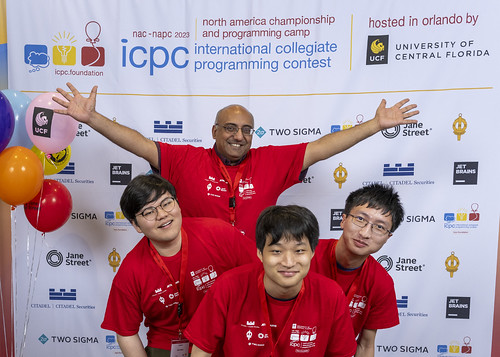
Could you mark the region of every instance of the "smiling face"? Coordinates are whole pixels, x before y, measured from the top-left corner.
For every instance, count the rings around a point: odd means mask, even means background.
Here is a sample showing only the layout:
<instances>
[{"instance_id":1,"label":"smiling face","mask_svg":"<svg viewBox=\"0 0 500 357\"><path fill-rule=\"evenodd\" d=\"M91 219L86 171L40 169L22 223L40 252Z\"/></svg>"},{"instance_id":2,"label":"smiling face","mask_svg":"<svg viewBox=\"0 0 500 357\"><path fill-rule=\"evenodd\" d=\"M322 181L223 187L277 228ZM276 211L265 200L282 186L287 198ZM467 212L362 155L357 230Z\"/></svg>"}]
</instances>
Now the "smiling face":
<instances>
[{"instance_id":1,"label":"smiling face","mask_svg":"<svg viewBox=\"0 0 500 357\"><path fill-rule=\"evenodd\" d=\"M312 250L308 239L304 237L299 241L292 237L284 237L275 244L270 245L272 239L268 237L262 252L258 250L257 253L264 266L264 285L267 293L275 298L282 299L290 299L297 296L302 285L302 281L309 271L311 260L314 254Z\"/></svg>"},{"instance_id":2,"label":"smiling face","mask_svg":"<svg viewBox=\"0 0 500 357\"><path fill-rule=\"evenodd\" d=\"M231 105L219 111L216 120L216 124L212 128L212 135L216 142L216 148L220 154L232 162L235 162L241 159L250 149L252 142L252 135L243 135L241 129L236 133L227 133L223 126L227 124L232 124L240 128L245 126L254 127L254 122L252 114L242 106L236 105Z\"/></svg>"},{"instance_id":3,"label":"smiling face","mask_svg":"<svg viewBox=\"0 0 500 357\"><path fill-rule=\"evenodd\" d=\"M173 209L169 212L165 212L161 207L157 207L169 197L173 197L167 192L154 201L147 204L140 210L136 216L136 222L132 221L132 224L138 233L141 233L148 237L161 256L168 256L173 255L178 252L181 246L181 231L182 221L181 210L176 200ZM157 213L156 219L151 220L147 220L141 213L145 210L152 207L156 207Z\"/></svg>"},{"instance_id":4,"label":"smiling face","mask_svg":"<svg viewBox=\"0 0 500 357\"><path fill-rule=\"evenodd\" d=\"M371 223L382 226L387 230L392 230L392 216L388 213L384 215L380 209L368 208L368 204L357 206L351 209L348 215L344 213L341 225L343 232L338 244L336 251L336 255L337 261L346 268L357 267L358 266L352 266L351 262L355 264L360 264L370 255L380 250L391 236L388 232L382 235L373 234ZM353 221L354 217L361 217L366 221L371 222L362 228L356 225ZM346 257L349 262L345 261Z\"/></svg>"}]
</instances>

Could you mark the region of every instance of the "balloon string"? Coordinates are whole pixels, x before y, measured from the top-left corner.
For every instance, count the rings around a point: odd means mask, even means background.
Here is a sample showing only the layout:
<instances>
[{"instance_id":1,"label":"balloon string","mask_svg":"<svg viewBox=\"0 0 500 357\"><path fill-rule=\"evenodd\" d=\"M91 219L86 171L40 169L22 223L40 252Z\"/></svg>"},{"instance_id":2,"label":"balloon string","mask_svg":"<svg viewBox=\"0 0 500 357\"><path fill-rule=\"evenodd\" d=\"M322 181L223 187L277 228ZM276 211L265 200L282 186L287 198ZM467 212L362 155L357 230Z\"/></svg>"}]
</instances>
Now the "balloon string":
<instances>
[{"instance_id":1,"label":"balloon string","mask_svg":"<svg viewBox=\"0 0 500 357\"><path fill-rule=\"evenodd\" d=\"M7 338L8 332L7 334L6 317L6 310L4 305L3 290L2 283L0 279L0 303L2 307L2 319L3 329L5 332L4 336L5 352L4 356L8 356L8 345Z\"/></svg>"},{"instance_id":2,"label":"balloon string","mask_svg":"<svg viewBox=\"0 0 500 357\"><path fill-rule=\"evenodd\" d=\"M33 269L35 262L35 257L37 237L37 230L35 229L33 248L33 252L30 265L30 259L29 255L30 250L29 245L30 240L29 237L29 233L27 236L27 256L28 282L29 284L28 289L28 293L25 310L25 317L23 331L23 337L21 345L21 350L19 356L23 357L26 344L27 332L30 319L31 312L30 308L34 293L36 280L40 264L40 259L41 251L39 252L38 259L37 267L33 281ZM40 213L43 194L43 182L42 187L39 194L38 209L37 211L36 226L38 226L39 222ZM46 233L42 233L42 237L44 237Z\"/></svg>"}]
</instances>

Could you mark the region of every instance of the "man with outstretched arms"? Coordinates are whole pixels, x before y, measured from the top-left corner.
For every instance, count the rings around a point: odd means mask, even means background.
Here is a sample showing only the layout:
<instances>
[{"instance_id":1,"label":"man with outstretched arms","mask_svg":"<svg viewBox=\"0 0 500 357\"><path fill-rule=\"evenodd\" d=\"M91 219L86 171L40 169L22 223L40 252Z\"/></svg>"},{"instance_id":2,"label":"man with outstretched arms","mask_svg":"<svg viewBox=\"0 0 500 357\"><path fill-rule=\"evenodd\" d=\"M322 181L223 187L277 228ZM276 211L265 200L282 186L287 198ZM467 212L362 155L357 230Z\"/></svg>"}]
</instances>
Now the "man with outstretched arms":
<instances>
[{"instance_id":1,"label":"man with outstretched arms","mask_svg":"<svg viewBox=\"0 0 500 357\"><path fill-rule=\"evenodd\" d=\"M178 192L184 216L199 217L217 217L229 222L237 227L249 237L254 238L255 222L260 212L265 208L276 203L281 193L304 178L308 168L315 163L328 158L347 149L381 130L402 124L416 123L416 120L409 119L418 113L415 104L407 105L407 98L386 109L386 101L382 100L373 119L349 129L328 134L314 141L295 145L267 146L251 149L254 121L252 114L241 105L230 105L218 111L212 130L212 136L215 141L213 148L196 147L189 145L174 145L152 141L136 131L109 119L95 111L97 86L94 86L88 98L83 97L74 86L68 83L71 92L67 92L60 88L56 89L66 98L66 102L54 96L54 100L65 108L55 112L69 115L78 121L86 124L119 146L148 161L152 167L173 184Z\"/></svg>"}]
</instances>

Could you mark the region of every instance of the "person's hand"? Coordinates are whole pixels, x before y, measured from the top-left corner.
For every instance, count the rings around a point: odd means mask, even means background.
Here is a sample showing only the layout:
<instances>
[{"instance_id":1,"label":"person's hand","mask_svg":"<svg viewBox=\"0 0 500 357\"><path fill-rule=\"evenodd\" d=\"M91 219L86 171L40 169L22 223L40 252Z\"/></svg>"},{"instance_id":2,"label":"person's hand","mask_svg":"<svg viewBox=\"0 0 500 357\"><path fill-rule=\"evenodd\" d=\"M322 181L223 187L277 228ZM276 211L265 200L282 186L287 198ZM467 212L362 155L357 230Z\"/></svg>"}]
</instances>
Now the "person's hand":
<instances>
[{"instance_id":1,"label":"person's hand","mask_svg":"<svg viewBox=\"0 0 500 357\"><path fill-rule=\"evenodd\" d=\"M67 85L73 95L58 87L57 90L67 101L61 99L53 96L53 100L64 107L66 109L55 109L54 112L61 114L69 115L79 122L85 123L89 122L93 113L95 113L95 109L97 90L97 86L93 87L88 98L83 97L77 89L72 84L68 82Z\"/></svg>"},{"instance_id":2,"label":"person's hand","mask_svg":"<svg viewBox=\"0 0 500 357\"><path fill-rule=\"evenodd\" d=\"M419 121L410 118L420 113L418 110L412 110L418 106L416 104L404 105L409 102L409 99L405 99L400 101L390 108L386 108L386 100L383 98L380 104L376 111L375 117L374 119L378 121L378 124L381 130L390 128L398 125L405 124L411 124L416 123Z\"/></svg>"}]
</instances>

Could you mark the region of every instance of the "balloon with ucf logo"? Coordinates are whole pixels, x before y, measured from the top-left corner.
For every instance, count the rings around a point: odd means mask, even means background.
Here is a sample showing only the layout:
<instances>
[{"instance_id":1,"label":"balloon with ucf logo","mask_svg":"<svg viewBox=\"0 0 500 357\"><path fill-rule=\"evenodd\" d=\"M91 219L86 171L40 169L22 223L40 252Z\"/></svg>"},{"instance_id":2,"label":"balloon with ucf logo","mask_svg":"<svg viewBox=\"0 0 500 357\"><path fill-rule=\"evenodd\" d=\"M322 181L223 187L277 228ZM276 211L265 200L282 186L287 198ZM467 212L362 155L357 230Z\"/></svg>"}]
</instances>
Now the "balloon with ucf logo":
<instances>
[{"instance_id":1,"label":"balloon with ucf logo","mask_svg":"<svg viewBox=\"0 0 500 357\"><path fill-rule=\"evenodd\" d=\"M78 122L69 116L56 113L53 109L63 109L65 108L53 101L52 97L57 97L65 100L61 94L57 93L45 93L36 97L30 104L26 112L25 124L28 135L35 146L45 153L50 154L56 153L67 147L75 139L78 129Z\"/></svg>"}]
</instances>

